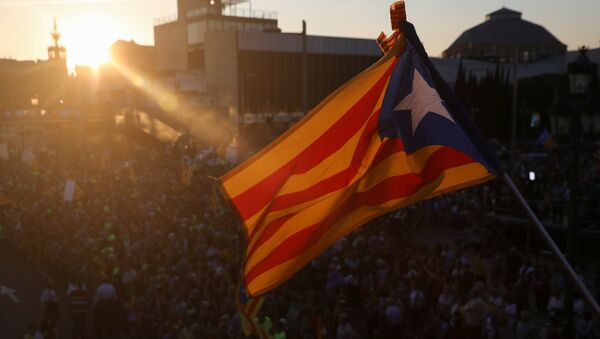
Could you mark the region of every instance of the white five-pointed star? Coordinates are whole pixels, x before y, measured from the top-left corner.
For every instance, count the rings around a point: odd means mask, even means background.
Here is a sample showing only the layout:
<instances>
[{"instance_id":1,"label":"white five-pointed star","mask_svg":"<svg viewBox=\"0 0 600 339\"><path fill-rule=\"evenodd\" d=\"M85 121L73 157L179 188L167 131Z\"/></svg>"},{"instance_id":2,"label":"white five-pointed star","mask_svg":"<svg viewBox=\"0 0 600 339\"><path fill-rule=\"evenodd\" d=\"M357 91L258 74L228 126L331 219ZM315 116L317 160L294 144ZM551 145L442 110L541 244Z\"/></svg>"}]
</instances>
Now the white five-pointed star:
<instances>
[{"instance_id":1,"label":"white five-pointed star","mask_svg":"<svg viewBox=\"0 0 600 339\"><path fill-rule=\"evenodd\" d=\"M411 118L413 135L423 118L429 113L435 113L453 122L454 122L447 109L445 108L439 95L425 80L419 72L415 68L414 72L412 88L412 92L402 99L395 109L395 111L406 110L411 110Z\"/></svg>"}]
</instances>

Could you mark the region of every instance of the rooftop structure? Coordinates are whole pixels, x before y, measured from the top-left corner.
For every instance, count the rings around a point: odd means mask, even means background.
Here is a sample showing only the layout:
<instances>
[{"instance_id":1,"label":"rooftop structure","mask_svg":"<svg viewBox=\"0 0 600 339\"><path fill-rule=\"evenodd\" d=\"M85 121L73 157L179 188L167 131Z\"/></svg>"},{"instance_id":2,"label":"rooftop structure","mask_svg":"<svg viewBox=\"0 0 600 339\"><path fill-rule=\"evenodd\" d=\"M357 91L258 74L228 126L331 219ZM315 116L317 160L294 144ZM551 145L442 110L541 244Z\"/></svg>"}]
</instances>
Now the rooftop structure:
<instances>
[{"instance_id":1,"label":"rooftop structure","mask_svg":"<svg viewBox=\"0 0 600 339\"><path fill-rule=\"evenodd\" d=\"M60 46L59 42L61 34L58 30L57 22L56 17L54 17L53 26L53 30L51 36L54 44L48 47L48 54L49 60L60 59L66 59L66 47Z\"/></svg>"},{"instance_id":2,"label":"rooftop structure","mask_svg":"<svg viewBox=\"0 0 600 339\"><path fill-rule=\"evenodd\" d=\"M206 33L213 31L244 31L267 32L279 32L276 12L253 10L250 2L241 0L177 0L178 13L155 20L155 39L157 70L162 71L179 71L200 70L204 69L204 45ZM249 8L241 8L237 5L247 2L249 3Z\"/></svg>"},{"instance_id":3,"label":"rooftop structure","mask_svg":"<svg viewBox=\"0 0 600 339\"><path fill-rule=\"evenodd\" d=\"M487 15L484 22L463 32L449 48L442 53L444 57L458 59L462 58L482 60L496 62L533 62L553 56L562 55L566 52L566 46L541 25L535 24L522 19L522 13L507 8L503 8Z\"/></svg>"}]
</instances>

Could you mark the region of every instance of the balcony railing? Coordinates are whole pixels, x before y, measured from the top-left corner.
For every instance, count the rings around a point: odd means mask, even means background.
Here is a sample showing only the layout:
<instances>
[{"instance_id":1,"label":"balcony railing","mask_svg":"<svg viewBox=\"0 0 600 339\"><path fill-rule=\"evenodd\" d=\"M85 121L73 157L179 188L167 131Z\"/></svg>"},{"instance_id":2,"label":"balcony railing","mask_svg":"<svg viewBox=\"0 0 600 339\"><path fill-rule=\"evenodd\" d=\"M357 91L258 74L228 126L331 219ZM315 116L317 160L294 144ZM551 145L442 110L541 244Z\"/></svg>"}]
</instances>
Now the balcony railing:
<instances>
[{"instance_id":1,"label":"balcony railing","mask_svg":"<svg viewBox=\"0 0 600 339\"><path fill-rule=\"evenodd\" d=\"M247 9L238 9L234 7L230 7L222 12L222 15L228 17L237 17L254 19L273 20L277 20L278 15L276 11L253 10ZM193 18L210 14L218 14L213 10L212 12L211 9L212 8L205 7L201 8L198 8L191 10L186 13L187 18ZM161 17L155 18L154 23L155 26L161 25L177 21L178 19L177 13Z\"/></svg>"},{"instance_id":2,"label":"balcony railing","mask_svg":"<svg viewBox=\"0 0 600 339\"><path fill-rule=\"evenodd\" d=\"M277 20L277 11L252 10L246 9L237 9L233 7L223 12L224 17L225 16L239 17L259 19L272 20Z\"/></svg>"},{"instance_id":3,"label":"balcony railing","mask_svg":"<svg viewBox=\"0 0 600 339\"><path fill-rule=\"evenodd\" d=\"M178 20L178 16L177 13L176 13L165 16L159 17L154 19L154 25L156 26L165 24L173 22L175 22Z\"/></svg>"}]
</instances>

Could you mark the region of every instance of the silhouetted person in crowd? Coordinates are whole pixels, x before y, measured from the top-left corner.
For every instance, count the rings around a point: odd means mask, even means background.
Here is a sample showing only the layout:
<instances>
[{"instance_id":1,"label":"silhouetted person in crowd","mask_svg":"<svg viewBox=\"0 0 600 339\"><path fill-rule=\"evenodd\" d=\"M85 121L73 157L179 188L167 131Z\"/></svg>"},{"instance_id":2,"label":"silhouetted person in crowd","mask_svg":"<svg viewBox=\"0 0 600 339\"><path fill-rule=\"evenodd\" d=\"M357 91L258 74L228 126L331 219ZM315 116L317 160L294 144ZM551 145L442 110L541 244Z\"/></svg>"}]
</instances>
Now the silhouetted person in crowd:
<instances>
[{"instance_id":1,"label":"silhouetted person in crowd","mask_svg":"<svg viewBox=\"0 0 600 339\"><path fill-rule=\"evenodd\" d=\"M46 286L42 292L40 299L44 304L45 306L44 316L46 317L48 321L55 324L60 315L59 307L58 302L59 300L58 295L55 290L53 281L48 280Z\"/></svg>"},{"instance_id":2,"label":"silhouetted person in crowd","mask_svg":"<svg viewBox=\"0 0 600 339\"><path fill-rule=\"evenodd\" d=\"M104 276L103 283L97 288L94 300L94 328L96 339L112 338L114 334L115 322L114 312L116 311L117 293L108 276Z\"/></svg>"},{"instance_id":3,"label":"silhouetted person in crowd","mask_svg":"<svg viewBox=\"0 0 600 339\"><path fill-rule=\"evenodd\" d=\"M85 285L80 278L76 278L75 282L69 285L67 292L67 296L69 300L68 310L71 315L72 321L72 335L73 339L83 339L86 335L86 321L90 304L90 294Z\"/></svg>"}]
</instances>

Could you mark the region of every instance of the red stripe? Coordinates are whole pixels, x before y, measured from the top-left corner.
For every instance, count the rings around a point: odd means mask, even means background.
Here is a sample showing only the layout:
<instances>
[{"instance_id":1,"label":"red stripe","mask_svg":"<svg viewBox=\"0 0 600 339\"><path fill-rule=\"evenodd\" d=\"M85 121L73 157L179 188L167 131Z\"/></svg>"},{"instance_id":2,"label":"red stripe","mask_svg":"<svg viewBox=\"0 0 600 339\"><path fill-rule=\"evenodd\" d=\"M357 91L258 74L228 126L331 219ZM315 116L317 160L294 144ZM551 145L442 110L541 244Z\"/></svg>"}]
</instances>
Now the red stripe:
<instances>
[{"instance_id":1,"label":"red stripe","mask_svg":"<svg viewBox=\"0 0 600 339\"><path fill-rule=\"evenodd\" d=\"M367 151L370 141L370 135L377 130L377 124L378 114L372 115L363 132L354 153L349 167L345 170L310 187L302 191L276 197L271 204L270 211L275 211L284 209L319 197L347 186L356 174ZM248 238L252 241L256 234L261 231L264 220L269 213L264 213L258 221L252 232ZM403 145L401 139L394 139L395 148L399 151L403 151ZM380 153L387 151L385 147L380 146L377 157ZM386 139L387 142L393 139Z\"/></svg>"},{"instance_id":2,"label":"red stripe","mask_svg":"<svg viewBox=\"0 0 600 339\"><path fill-rule=\"evenodd\" d=\"M330 155L334 153L348 141L365 123L371 114L388 80L396 61L394 62L377 82L358 102L315 141L286 164L258 183L233 199L234 204L244 219L248 219L262 209L270 201L290 175L305 173Z\"/></svg>"},{"instance_id":3,"label":"red stripe","mask_svg":"<svg viewBox=\"0 0 600 339\"><path fill-rule=\"evenodd\" d=\"M285 209L304 202L309 201L324 195L338 190L347 186L356 175L362 165L362 162L370 146L372 135L378 132L378 120L379 114L374 114L369 121L360 138L360 140L355 150L349 166L344 170L332 176L321 181L302 191L286 194L275 198L270 208L271 212ZM401 139L394 139L394 144L398 145L399 151L403 151L402 143ZM378 163L373 162L371 167ZM378 155L382 152L380 148Z\"/></svg>"},{"instance_id":4,"label":"red stripe","mask_svg":"<svg viewBox=\"0 0 600 339\"><path fill-rule=\"evenodd\" d=\"M249 284L260 275L271 269L296 257L320 241L325 232L340 219L354 210L363 206L376 206L392 200L400 199L416 192L422 187L436 180L445 170L474 162L471 158L463 153L451 148L443 147L430 156L421 174L414 173L391 177L379 183L367 191L353 194L325 219L290 236L280 244L265 258L251 269L246 275L246 283ZM357 189L358 183L354 183L353 189Z\"/></svg>"},{"instance_id":5,"label":"red stripe","mask_svg":"<svg viewBox=\"0 0 600 339\"><path fill-rule=\"evenodd\" d=\"M354 177L358 170L360 163L356 163L353 158L352 166L332 177L324 180L304 191L278 197L275 200L271 211L280 210L286 208L305 202L346 187ZM375 167L382 161L394 154L404 151L402 140L397 138L387 139L383 142L369 167L369 170ZM265 227L258 240L248 252L248 256L252 255L254 251L280 229L287 220L298 213L292 213L275 220ZM268 213L265 213L258 222L253 231L248 238L250 243L260 230L262 224ZM365 141L365 149L355 152L355 157L363 158L369 144Z\"/></svg>"},{"instance_id":6,"label":"red stripe","mask_svg":"<svg viewBox=\"0 0 600 339\"><path fill-rule=\"evenodd\" d=\"M285 216L279 218L273 221L267 225L264 230L260 235L260 237L253 247L249 251L247 255L248 257L252 255L258 246L264 243L263 239L268 239L278 231L291 217L295 216L298 212L294 213L291 213ZM261 217L260 223L257 225L261 225L266 215L265 216ZM252 241L253 237L249 237L248 245ZM254 237L258 232L253 232ZM256 226L255 231L260 227Z\"/></svg>"}]
</instances>

